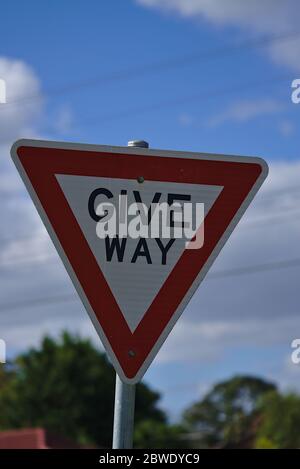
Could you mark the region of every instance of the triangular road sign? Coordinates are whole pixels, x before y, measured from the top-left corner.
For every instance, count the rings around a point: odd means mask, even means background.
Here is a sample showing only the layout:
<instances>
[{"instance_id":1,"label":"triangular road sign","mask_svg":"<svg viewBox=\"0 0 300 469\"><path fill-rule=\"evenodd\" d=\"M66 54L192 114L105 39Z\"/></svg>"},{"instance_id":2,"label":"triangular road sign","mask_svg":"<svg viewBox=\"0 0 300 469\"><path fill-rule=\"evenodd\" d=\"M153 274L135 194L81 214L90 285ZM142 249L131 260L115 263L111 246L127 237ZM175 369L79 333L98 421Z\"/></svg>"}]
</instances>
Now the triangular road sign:
<instances>
[{"instance_id":1,"label":"triangular road sign","mask_svg":"<svg viewBox=\"0 0 300 469\"><path fill-rule=\"evenodd\" d=\"M140 380L190 299L194 293L267 175L268 169L264 160L258 158L238 157L124 147L99 146L28 140L19 140L12 148L12 158L26 186L87 311L120 377L126 382L134 383ZM192 203L204 204L204 245L198 249L186 249L185 239L175 239L164 253L167 240L147 239L145 244L139 244L140 239L125 238L123 244L118 240L121 249L97 236L97 203L108 201L120 206L120 195L125 193L129 205L139 200L148 207L158 193L160 202L182 202L187 199Z\"/></svg>"}]
</instances>

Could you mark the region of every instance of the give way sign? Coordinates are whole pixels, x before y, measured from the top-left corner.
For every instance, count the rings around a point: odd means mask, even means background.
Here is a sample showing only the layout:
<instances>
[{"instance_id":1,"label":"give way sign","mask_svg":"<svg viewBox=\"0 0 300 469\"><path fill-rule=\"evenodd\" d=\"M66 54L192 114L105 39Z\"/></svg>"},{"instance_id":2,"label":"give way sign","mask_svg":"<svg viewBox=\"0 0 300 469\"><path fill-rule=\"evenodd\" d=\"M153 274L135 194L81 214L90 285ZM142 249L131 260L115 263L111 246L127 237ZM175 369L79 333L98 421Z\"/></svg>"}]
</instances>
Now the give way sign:
<instances>
[{"instance_id":1,"label":"give way sign","mask_svg":"<svg viewBox=\"0 0 300 469\"><path fill-rule=\"evenodd\" d=\"M268 169L264 160L256 158L155 150L141 148L101 146L29 140L21 140L14 143L11 153L15 164L86 309L121 380L133 384L140 380L235 227L267 175ZM148 208L154 203L176 204L180 210L186 202L203 207L203 216L199 226L195 226L195 237L200 229L204 235L200 249L189 249L187 240L182 237L167 239L126 234L100 237L97 226L113 215L107 210L101 210L101 203L108 202L115 207L115 213L120 215L120 206L124 201L121 196L126 196L127 209L127 223L132 207L139 202L138 208ZM171 227L175 224L174 210Z\"/></svg>"}]
</instances>

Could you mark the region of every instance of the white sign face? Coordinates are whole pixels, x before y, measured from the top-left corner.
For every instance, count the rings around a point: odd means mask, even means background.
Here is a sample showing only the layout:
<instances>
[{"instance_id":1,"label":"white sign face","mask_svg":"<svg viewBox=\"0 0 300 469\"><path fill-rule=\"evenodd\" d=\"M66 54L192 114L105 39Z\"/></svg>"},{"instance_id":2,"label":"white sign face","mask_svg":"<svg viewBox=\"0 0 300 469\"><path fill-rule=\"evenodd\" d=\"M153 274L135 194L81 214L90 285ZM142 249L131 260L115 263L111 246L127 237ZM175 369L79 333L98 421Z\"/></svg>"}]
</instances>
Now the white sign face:
<instances>
[{"instance_id":1,"label":"white sign face","mask_svg":"<svg viewBox=\"0 0 300 469\"><path fill-rule=\"evenodd\" d=\"M63 175L55 175L83 233L99 265L126 321L132 333L133 333L156 296L185 249L186 239L182 237L175 240L167 253L165 266L162 262L162 253L155 239L151 238L146 239L149 254L148 258L140 256L132 263L139 239L134 239L128 236L122 254L118 256L115 248L109 261L108 243L98 237L96 233L96 221L92 219L87 208L90 195L100 187L111 192L114 196L109 200L119 211L119 194L125 190L128 198L128 205L135 204L133 191L138 191L144 204L149 207L156 193L161 193L160 202L167 203L168 194L190 195L191 204L203 203L205 217L223 188L214 186L204 186L193 184L167 183L163 184L156 181L145 181L142 185L132 180ZM99 202L108 199L99 196ZM164 246L168 241L162 239Z\"/></svg>"},{"instance_id":2,"label":"white sign face","mask_svg":"<svg viewBox=\"0 0 300 469\"><path fill-rule=\"evenodd\" d=\"M267 164L259 158L236 157L122 147L115 147L23 140L16 143L12 149L12 157L27 188L117 372L125 382L134 383L139 381L204 277L267 175ZM165 216L156 211L157 207L166 209Z\"/></svg>"}]
</instances>

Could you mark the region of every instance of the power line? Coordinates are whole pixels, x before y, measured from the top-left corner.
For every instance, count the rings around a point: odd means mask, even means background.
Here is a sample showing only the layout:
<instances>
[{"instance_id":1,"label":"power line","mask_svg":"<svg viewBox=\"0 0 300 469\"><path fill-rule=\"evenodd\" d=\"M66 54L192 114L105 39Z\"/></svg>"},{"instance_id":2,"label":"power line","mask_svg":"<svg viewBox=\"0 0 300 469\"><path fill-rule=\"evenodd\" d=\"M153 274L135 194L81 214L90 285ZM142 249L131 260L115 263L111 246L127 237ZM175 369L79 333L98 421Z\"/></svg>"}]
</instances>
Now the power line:
<instances>
[{"instance_id":1,"label":"power line","mask_svg":"<svg viewBox=\"0 0 300 469\"><path fill-rule=\"evenodd\" d=\"M211 280L219 278L223 278L242 275L274 271L290 268L299 267L300 265L300 258L296 258L294 259L284 260L238 268L219 271L208 275L205 280ZM42 305L47 305L63 303L78 300L78 296L74 294L65 294L61 295L48 297L35 298L19 301L9 302L0 304L0 311L7 311L39 306Z\"/></svg>"},{"instance_id":2,"label":"power line","mask_svg":"<svg viewBox=\"0 0 300 469\"><path fill-rule=\"evenodd\" d=\"M79 298L74 294L64 294L60 295L28 299L28 300L8 302L9 303L3 303L0 307L0 311L7 311L25 308L30 307L36 307L42 305L49 304L55 304L73 301Z\"/></svg>"},{"instance_id":3,"label":"power line","mask_svg":"<svg viewBox=\"0 0 300 469\"><path fill-rule=\"evenodd\" d=\"M262 227L266 225L270 225L274 223L280 222L284 219L299 221L300 210L283 210L276 213L268 217L262 217L240 223L238 227L242 229L249 228L257 228ZM26 264L26 265L40 261L56 259L58 258L54 255L41 256L33 257L32 256L26 257L20 257L9 259L5 261L0 262L0 267L12 266L20 264ZM29 234L25 234L13 237L4 237L0 238L0 244L8 243L32 241L39 241L43 239L42 235L37 236L33 236ZM46 236L45 241L51 241L46 232L45 234ZM275 197L277 195L275 192Z\"/></svg>"},{"instance_id":4,"label":"power line","mask_svg":"<svg viewBox=\"0 0 300 469\"><path fill-rule=\"evenodd\" d=\"M298 210L286 210L288 211L283 211L283 213L277 213L268 217L262 217L252 220L246 221L240 225L240 228L252 228L258 228L263 227L266 225L274 225L283 222L287 219L289 220L292 219L292 221L299 221L300 211Z\"/></svg>"},{"instance_id":5,"label":"power line","mask_svg":"<svg viewBox=\"0 0 300 469\"><path fill-rule=\"evenodd\" d=\"M294 208L292 209L287 209L278 211L273 215L265 217L261 217L250 220L238 225L240 227L246 227L254 225L263 225L271 221L283 218L292 218L297 220L297 218L300 214L299 208L295 210ZM31 234L20 234L19 236L9 237L0 237L0 243L11 243L21 241L32 241L34 240L39 241L43 239L48 240L48 234L45 230L45 233L35 236ZM273 191L272 198L282 194L282 189L279 189L277 195L277 191ZM294 194L294 188L288 189L284 194ZM266 198L264 195L264 200ZM300 190L300 188L296 189Z\"/></svg>"},{"instance_id":6,"label":"power line","mask_svg":"<svg viewBox=\"0 0 300 469\"><path fill-rule=\"evenodd\" d=\"M248 274L259 273L264 272L284 269L294 267L300 267L300 258L296 258L294 259L286 260L282 261L278 261L250 266L237 268L228 270L219 271L212 273L208 275L207 280L214 279L229 277L238 276Z\"/></svg>"},{"instance_id":7,"label":"power line","mask_svg":"<svg viewBox=\"0 0 300 469\"><path fill-rule=\"evenodd\" d=\"M270 226L282 222L282 218L285 219L291 219L298 222L299 220L300 210L291 210L289 211L283 211L283 213L278 213L272 216L268 217L261 218L246 222L242 223L239 227L241 229L252 229L264 227L266 225ZM45 261L52 262L58 260L58 257L55 255L42 255L35 257L30 256L28 257L19 257L8 260L0 263L0 270L7 267L23 266L23 265L27 266L34 265L37 263L41 263ZM35 239L39 240L43 238L33 238L29 235L25 236L21 236L13 238L1 238L0 241L2 243L12 243L16 241L29 241Z\"/></svg>"},{"instance_id":8,"label":"power line","mask_svg":"<svg viewBox=\"0 0 300 469\"><path fill-rule=\"evenodd\" d=\"M215 88L210 89L197 93L176 98L171 98L151 104L133 107L129 109L125 109L122 111L113 112L105 114L93 116L73 122L75 127L93 126L102 122L106 122L150 113L161 110L168 110L171 108L175 108L180 105L188 103L192 103L201 100L201 102L205 102L209 100L236 93L236 91L243 91L267 85L272 86L284 80L290 79L290 74L285 74L283 75L278 75L267 80L252 81L247 83L237 83L228 87L223 88L220 92L216 92Z\"/></svg>"},{"instance_id":9,"label":"power line","mask_svg":"<svg viewBox=\"0 0 300 469\"><path fill-rule=\"evenodd\" d=\"M117 120L151 113L162 110L168 110L171 108L175 108L183 104L192 103L199 101L204 102L232 94L242 91L248 91L252 89L267 86L273 86L290 78L290 74L284 74L271 77L267 80L252 81L247 83L237 83L229 87L223 88L220 92L216 92L214 87L195 94L182 96L178 98L171 98L151 104L133 107L122 111L111 112L106 114L96 115L75 121L72 126L76 128L87 127L91 127L102 122L105 123ZM13 141L19 138L23 138L25 135L18 135L14 139L0 140L0 145L12 145ZM54 127L45 129L43 131L49 134L56 132Z\"/></svg>"},{"instance_id":10,"label":"power line","mask_svg":"<svg viewBox=\"0 0 300 469\"><path fill-rule=\"evenodd\" d=\"M73 127L79 129L86 126L90 127L98 124L102 122L106 123L110 121L147 114L161 110L164 110L177 107L183 104L194 103L200 100L203 102L211 99L215 99L232 94L234 94L238 91L248 91L252 89L266 86L272 86L277 84L290 78L290 74L284 74L271 77L266 80L257 80L246 83L237 83L228 87L224 87L220 92L216 93L214 88L203 91L199 93L169 99L144 106L137 106L121 111L112 112L88 117L74 123ZM0 144L11 144L13 140L0 140ZM55 132L55 128L48 128L46 132L51 133Z\"/></svg>"},{"instance_id":11,"label":"power line","mask_svg":"<svg viewBox=\"0 0 300 469\"><path fill-rule=\"evenodd\" d=\"M153 63L117 71L91 78L63 85L45 90L45 96L48 97L64 94L80 90L80 89L107 83L109 84L155 73L159 73L167 70L192 64L200 60L205 61L209 60L232 53L242 51L254 47L262 47L275 42L280 42L300 36L300 31L296 30L273 35L263 36L253 39L243 41L237 44L233 44L207 51L202 51L190 54L154 62ZM30 96L25 96L6 103L6 105L0 108L0 111L6 109L8 105L21 105L33 100L41 100L40 94L34 94Z\"/></svg>"},{"instance_id":12,"label":"power line","mask_svg":"<svg viewBox=\"0 0 300 469\"><path fill-rule=\"evenodd\" d=\"M251 90L251 89L267 85L272 86L290 78L290 74L284 74L271 77L267 80L252 81L247 83L237 83L229 87L224 88L220 92L216 92L214 88L205 90L201 92L190 95L181 96L180 98L171 98L144 106L137 106L132 108L100 115L96 115L79 120L74 122L74 126L81 127L89 126L90 127L98 124L102 122L106 123L110 121L114 121L120 119L137 116L171 108L175 108L180 105L195 102L201 99L202 103L211 99L218 98L231 94L233 94L237 91ZM12 144L12 140L1 140L0 144ZM56 129L48 127L47 132L51 133ZM23 137L23 135L18 137L19 138Z\"/></svg>"},{"instance_id":13,"label":"power line","mask_svg":"<svg viewBox=\"0 0 300 469\"><path fill-rule=\"evenodd\" d=\"M42 263L46 261L50 261L57 260L56 256L54 255L40 255L42 256L38 256L34 257L35 256L22 257L20 256L16 258L9 259L0 263L0 268L20 266L26 265L25 266L33 265L37 263Z\"/></svg>"},{"instance_id":14,"label":"power line","mask_svg":"<svg viewBox=\"0 0 300 469\"><path fill-rule=\"evenodd\" d=\"M143 105L134 107L120 111L105 113L107 114L95 115L78 120L73 123L73 127L77 128L86 127L86 126L91 127L102 122L106 123L117 120L151 113L162 110L168 110L171 108L175 108L183 104L192 103L199 101L204 102L214 99L233 94L233 96L236 92L245 91L266 86L273 86L288 79L290 80L290 74L284 74L271 77L266 80L257 80L246 83L239 82L228 87L224 87L221 91L216 92L215 88L205 90L199 93L183 96L175 98L171 98L147 105ZM49 127L43 130L49 133L56 132L55 127ZM12 139L0 141L0 145L12 144ZM24 135L20 135L18 138L22 138Z\"/></svg>"}]
</instances>

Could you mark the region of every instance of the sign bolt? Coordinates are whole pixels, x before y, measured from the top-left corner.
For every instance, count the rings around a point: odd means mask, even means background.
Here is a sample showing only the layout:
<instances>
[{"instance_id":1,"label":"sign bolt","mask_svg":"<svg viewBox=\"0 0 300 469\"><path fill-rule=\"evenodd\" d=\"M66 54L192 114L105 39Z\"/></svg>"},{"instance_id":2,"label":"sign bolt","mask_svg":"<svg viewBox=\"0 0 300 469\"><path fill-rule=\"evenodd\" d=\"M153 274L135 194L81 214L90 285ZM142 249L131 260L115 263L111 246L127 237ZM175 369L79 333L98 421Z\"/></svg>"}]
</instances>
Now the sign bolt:
<instances>
[{"instance_id":1,"label":"sign bolt","mask_svg":"<svg viewBox=\"0 0 300 469\"><path fill-rule=\"evenodd\" d=\"M145 148L149 148L149 144L147 141L143 140L130 140L132 141L128 141L128 146L132 147ZM137 179L138 183L143 183L145 179L144 178L143 176L138 176Z\"/></svg>"}]
</instances>

